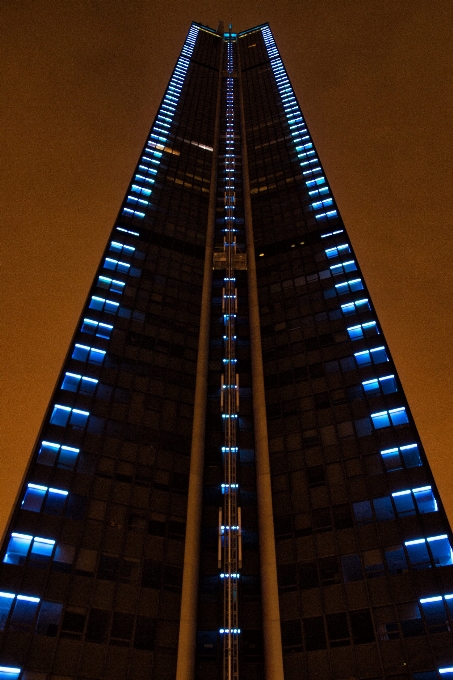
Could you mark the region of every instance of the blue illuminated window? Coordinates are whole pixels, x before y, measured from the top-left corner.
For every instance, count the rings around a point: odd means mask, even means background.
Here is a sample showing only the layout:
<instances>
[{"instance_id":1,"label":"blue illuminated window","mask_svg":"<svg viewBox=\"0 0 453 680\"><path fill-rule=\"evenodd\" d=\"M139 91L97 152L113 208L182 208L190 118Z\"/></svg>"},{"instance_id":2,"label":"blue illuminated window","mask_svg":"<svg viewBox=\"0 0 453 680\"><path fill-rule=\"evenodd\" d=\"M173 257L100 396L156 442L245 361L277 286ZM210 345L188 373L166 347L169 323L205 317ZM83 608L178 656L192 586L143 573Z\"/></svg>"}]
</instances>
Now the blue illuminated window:
<instances>
[{"instance_id":1,"label":"blue illuminated window","mask_svg":"<svg viewBox=\"0 0 453 680\"><path fill-rule=\"evenodd\" d=\"M94 309L98 311L104 311L107 313L114 314L118 313L119 309L119 303L96 296L92 296L90 301L89 308Z\"/></svg>"},{"instance_id":2,"label":"blue illuminated window","mask_svg":"<svg viewBox=\"0 0 453 680\"><path fill-rule=\"evenodd\" d=\"M31 631L36 615L38 607L40 602L40 598L29 596L17 595L9 626L9 630L13 632L20 632L27 633Z\"/></svg>"},{"instance_id":3,"label":"blue illuminated window","mask_svg":"<svg viewBox=\"0 0 453 680\"><path fill-rule=\"evenodd\" d=\"M424 514L438 511L438 506L430 485L413 489L409 489L393 493L392 496L394 502L399 516L412 515L416 514L416 507L419 513Z\"/></svg>"},{"instance_id":4,"label":"blue illuminated window","mask_svg":"<svg viewBox=\"0 0 453 680\"><path fill-rule=\"evenodd\" d=\"M17 680L21 672L21 668L14 667L10 666L0 666L0 680Z\"/></svg>"},{"instance_id":5,"label":"blue illuminated window","mask_svg":"<svg viewBox=\"0 0 453 680\"><path fill-rule=\"evenodd\" d=\"M320 178L310 180L306 182L307 187L313 187L311 186L321 185L325 183L326 182L325 177L318 177Z\"/></svg>"},{"instance_id":6,"label":"blue illuminated window","mask_svg":"<svg viewBox=\"0 0 453 680\"><path fill-rule=\"evenodd\" d=\"M342 295L358 291L364 289L363 283L361 279L354 279L349 281L335 285L335 290L337 295Z\"/></svg>"},{"instance_id":7,"label":"blue illuminated window","mask_svg":"<svg viewBox=\"0 0 453 680\"><path fill-rule=\"evenodd\" d=\"M105 351L101 350L91 347L79 344L75 344L72 355L72 358L79 361L91 363L99 365L103 363L106 353Z\"/></svg>"},{"instance_id":8,"label":"blue illuminated window","mask_svg":"<svg viewBox=\"0 0 453 680\"><path fill-rule=\"evenodd\" d=\"M85 394L93 394L95 391L99 380L83 376L67 372L66 371L61 388L61 389L73 392L79 392Z\"/></svg>"},{"instance_id":9,"label":"blue illuminated window","mask_svg":"<svg viewBox=\"0 0 453 680\"><path fill-rule=\"evenodd\" d=\"M110 339L111 333L113 329L113 326L108 324L102 323L89 319L85 318L82 325L81 332L88 333L86 334L94 335L99 338Z\"/></svg>"},{"instance_id":10,"label":"blue illuminated window","mask_svg":"<svg viewBox=\"0 0 453 680\"><path fill-rule=\"evenodd\" d=\"M75 466L80 450L76 448L62 445L46 441L42 441L38 454L38 462L44 465L53 466L56 462L58 467L72 470Z\"/></svg>"},{"instance_id":11,"label":"blue illuminated window","mask_svg":"<svg viewBox=\"0 0 453 680\"><path fill-rule=\"evenodd\" d=\"M397 386L394 374L380 378L376 378L371 380L361 382L365 393L369 396L374 396L380 394L387 394L392 393L397 391Z\"/></svg>"},{"instance_id":12,"label":"blue illuminated window","mask_svg":"<svg viewBox=\"0 0 453 680\"><path fill-rule=\"evenodd\" d=\"M111 279L103 276L99 276L98 279L97 286L101 288L109 290L111 292L122 294L124 291L125 283L120 281Z\"/></svg>"},{"instance_id":13,"label":"blue illuminated window","mask_svg":"<svg viewBox=\"0 0 453 680\"><path fill-rule=\"evenodd\" d=\"M405 542L406 549L408 553L410 565L416 569L429 568L434 564L435 567L449 565L453 564L452 551L447 534L443 535L428 537Z\"/></svg>"},{"instance_id":14,"label":"blue illuminated window","mask_svg":"<svg viewBox=\"0 0 453 680\"><path fill-rule=\"evenodd\" d=\"M367 323L347 328L347 331L351 340L361 339L365 337L370 337L379 334L379 330L375 321L371 322L367 322Z\"/></svg>"},{"instance_id":15,"label":"blue illuminated window","mask_svg":"<svg viewBox=\"0 0 453 680\"><path fill-rule=\"evenodd\" d=\"M449 666L451 667L442 667L438 669L438 671L441 676L442 680L452 680L453 678L453 666Z\"/></svg>"},{"instance_id":16,"label":"blue illuminated window","mask_svg":"<svg viewBox=\"0 0 453 680\"><path fill-rule=\"evenodd\" d=\"M382 460L387 471L392 471L400 469L421 466L422 462L417 444L411 444L393 448L381 451Z\"/></svg>"},{"instance_id":17,"label":"blue illuminated window","mask_svg":"<svg viewBox=\"0 0 453 680\"><path fill-rule=\"evenodd\" d=\"M373 364L378 364L383 363L389 361L388 357L384 346L370 350L366 350L354 354L355 359L358 366L365 366Z\"/></svg>"},{"instance_id":18,"label":"blue illuminated window","mask_svg":"<svg viewBox=\"0 0 453 680\"><path fill-rule=\"evenodd\" d=\"M331 206L333 204L333 200L332 198L328 198L323 200L312 203L312 206L314 210L318 210L327 207Z\"/></svg>"},{"instance_id":19,"label":"blue illuminated window","mask_svg":"<svg viewBox=\"0 0 453 680\"><path fill-rule=\"evenodd\" d=\"M116 260L112 258L105 258L104 265L103 265L105 269L108 269L113 271L117 271L121 273L128 274L130 269L130 265L124 262Z\"/></svg>"},{"instance_id":20,"label":"blue illuminated window","mask_svg":"<svg viewBox=\"0 0 453 680\"><path fill-rule=\"evenodd\" d=\"M143 213L139 211L135 211L125 207L126 208L123 208L122 214L128 217L136 217L140 219L142 219L145 217L145 213Z\"/></svg>"},{"instance_id":21,"label":"blue illuminated window","mask_svg":"<svg viewBox=\"0 0 453 680\"><path fill-rule=\"evenodd\" d=\"M44 507L44 512L51 514L61 515L64 510L69 492L63 490L31 483L28 483L24 498L21 505L22 509L28 510L34 512L40 512Z\"/></svg>"},{"instance_id":22,"label":"blue illuminated window","mask_svg":"<svg viewBox=\"0 0 453 680\"><path fill-rule=\"evenodd\" d=\"M325 251L327 258L332 258L336 257L340 255L344 255L351 252L349 244L343 244L338 246L327 249Z\"/></svg>"},{"instance_id":23,"label":"blue illuminated window","mask_svg":"<svg viewBox=\"0 0 453 680\"><path fill-rule=\"evenodd\" d=\"M15 598L15 594L6 592L0 592L0 631L4 631L8 617Z\"/></svg>"},{"instance_id":24,"label":"blue illuminated window","mask_svg":"<svg viewBox=\"0 0 453 680\"><path fill-rule=\"evenodd\" d=\"M375 429L380 429L391 425L396 426L409 423L409 421L404 406L399 408L390 410L377 413L371 415L372 422Z\"/></svg>"},{"instance_id":25,"label":"blue illuminated window","mask_svg":"<svg viewBox=\"0 0 453 680\"><path fill-rule=\"evenodd\" d=\"M338 265L329 266L333 276L337 276L342 274L351 272L356 270L357 268L356 264L354 260L351 260L346 262L337 264Z\"/></svg>"},{"instance_id":26,"label":"blue illuminated window","mask_svg":"<svg viewBox=\"0 0 453 680\"><path fill-rule=\"evenodd\" d=\"M47 539L13 532L10 539L4 559L4 563L13 564L23 564L29 554L31 560L35 562L46 562L51 558L55 545L55 541L51 539Z\"/></svg>"},{"instance_id":27,"label":"blue illuminated window","mask_svg":"<svg viewBox=\"0 0 453 680\"><path fill-rule=\"evenodd\" d=\"M341 305L341 310L344 315L350 315L370 310L370 305L368 299L362 299L354 302L348 303Z\"/></svg>"},{"instance_id":28,"label":"blue illuminated window","mask_svg":"<svg viewBox=\"0 0 453 680\"><path fill-rule=\"evenodd\" d=\"M135 248L115 241L112 241L110 244L109 250L122 255L129 256L133 256L135 252Z\"/></svg>"},{"instance_id":29,"label":"blue illuminated window","mask_svg":"<svg viewBox=\"0 0 453 680\"><path fill-rule=\"evenodd\" d=\"M445 606L446 600L440 595L420 599L420 603L422 607L429 632L448 632L449 628L447 610ZM435 672L433 676L437 679L437 675Z\"/></svg>"},{"instance_id":30,"label":"blue illuminated window","mask_svg":"<svg viewBox=\"0 0 453 680\"><path fill-rule=\"evenodd\" d=\"M89 414L88 412L60 405L55 405L50 420L51 424L64 427L68 424L76 429L81 429L85 427Z\"/></svg>"},{"instance_id":31,"label":"blue illuminated window","mask_svg":"<svg viewBox=\"0 0 453 680\"><path fill-rule=\"evenodd\" d=\"M137 185L133 184L132 186L131 184L131 191L135 193L147 196L151 196L151 190L149 189L143 188Z\"/></svg>"}]
</instances>

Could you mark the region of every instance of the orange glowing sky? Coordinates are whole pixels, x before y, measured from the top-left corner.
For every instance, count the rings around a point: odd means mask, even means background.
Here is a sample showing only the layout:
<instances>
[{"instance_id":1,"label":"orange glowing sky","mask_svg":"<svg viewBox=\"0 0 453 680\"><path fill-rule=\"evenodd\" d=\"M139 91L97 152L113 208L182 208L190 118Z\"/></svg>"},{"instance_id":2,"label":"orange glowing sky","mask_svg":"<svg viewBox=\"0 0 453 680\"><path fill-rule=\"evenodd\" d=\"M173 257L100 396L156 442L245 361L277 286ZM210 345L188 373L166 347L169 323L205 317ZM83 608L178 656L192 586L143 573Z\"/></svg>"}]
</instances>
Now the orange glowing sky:
<instances>
[{"instance_id":1,"label":"orange glowing sky","mask_svg":"<svg viewBox=\"0 0 453 680\"><path fill-rule=\"evenodd\" d=\"M448 0L329 0L195 1L158 3L134 0L90 0L74 3L57 0L23 0L19 3L3 3L3 129L6 133L3 181L4 208L2 222L2 426L0 524L4 526L102 251L172 69L192 19L216 27L220 16L240 30L269 21L354 245L447 509L453 520L452 333L453 245L452 230L452 46L453 4Z\"/></svg>"}]
</instances>

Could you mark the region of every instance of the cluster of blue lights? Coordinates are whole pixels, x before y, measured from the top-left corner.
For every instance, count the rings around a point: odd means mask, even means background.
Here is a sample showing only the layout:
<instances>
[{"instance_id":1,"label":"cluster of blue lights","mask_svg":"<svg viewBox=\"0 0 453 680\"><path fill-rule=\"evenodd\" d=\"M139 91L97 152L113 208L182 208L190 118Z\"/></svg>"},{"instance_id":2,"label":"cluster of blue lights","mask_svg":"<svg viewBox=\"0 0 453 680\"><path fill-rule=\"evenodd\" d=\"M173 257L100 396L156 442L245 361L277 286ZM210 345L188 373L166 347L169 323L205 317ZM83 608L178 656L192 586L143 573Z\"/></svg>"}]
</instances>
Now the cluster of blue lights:
<instances>
[{"instance_id":1,"label":"cluster of blue lights","mask_svg":"<svg viewBox=\"0 0 453 680\"><path fill-rule=\"evenodd\" d=\"M166 91L165 95L149 137L147 144L146 155L142 156L139 169L152 177L146 177L137 173L133 179L139 184L131 184L130 192L150 197L154 180L152 176L157 174L157 170L161 162L162 156L161 150L165 150L165 145L169 139L171 127L189 66L198 35L198 28L192 24ZM142 212L149 204L148 200L138 198L129 194L126 201L132 208L124 207L122 212L125 216L143 219L146 213Z\"/></svg>"},{"instance_id":2,"label":"cluster of blue lights","mask_svg":"<svg viewBox=\"0 0 453 680\"><path fill-rule=\"evenodd\" d=\"M220 634L240 634L241 630L242 629L237 628L227 629L222 628L219 630Z\"/></svg>"},{"instance_id":3,"label":"cluster of blue lights","mask_svg":"<svg viewBox=\"0 0 453 680\"><path fill-rule=\"evenodd\" d=\"M327 183L325 177L311 178L316 174L322 173L318 158L304 120L282 61L280 57L272 33L267 25L261 29L264 41L281 99L282 104L291 133L301 168L307 178L306 185L310 187ZM339 216L337 210L323 211L326 207L333 205L333 198L330 197L311 204L314 211L323 210L315 215L317 221L332 218ZM310 193L310 195L330 194L328 186Z\"/></svg>"}]
</instances>

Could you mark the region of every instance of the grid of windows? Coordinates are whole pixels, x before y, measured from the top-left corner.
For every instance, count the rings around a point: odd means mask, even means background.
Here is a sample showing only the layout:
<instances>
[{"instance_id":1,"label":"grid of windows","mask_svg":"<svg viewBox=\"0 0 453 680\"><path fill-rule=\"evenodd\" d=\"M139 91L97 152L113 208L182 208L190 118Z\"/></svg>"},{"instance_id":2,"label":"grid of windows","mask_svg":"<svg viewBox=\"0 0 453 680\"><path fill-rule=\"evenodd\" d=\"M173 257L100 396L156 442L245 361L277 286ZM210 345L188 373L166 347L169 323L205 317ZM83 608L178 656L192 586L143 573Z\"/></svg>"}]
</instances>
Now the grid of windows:
<instances>
[{"instance_id":1,"label":"grid of windows","mask_svg":"<svg viewBox=\"0 0 453 680\"><path fill-rule=\"evenodd\" d=\"M62 680L78 676L124 678L133 667L135 680L167 680L175 676L185 539L195 381L209 201L215 210L215 266L212 282L196 662L199 676L220 679L223 641L223 583L218 558L227 531L241 531L240 611L241 675L262 675L263 646L252 383L246 261L245 204L251 205L256 253L283 651L287 680L307 676L344 677L431 680L453 676L451 650L453 593L448 585L453 566L451 533L368 292L317 153L268 25L232 36L221 63L222 36L199 24L192 26L144 148L99 267L11 521L0 563L0 656L0 680ZM226 218L238 252L234 289L237 422L237 481L226 484L223 471L225 414L225 278L221 256L225 248ZM233 488L239 502L238 525L219 521L219 508ZM244 168L241 143L247 143L248 166ZM234 106L234 127L225 113ZM247 174L251 193L243 194ZM216 120L222 135L214 139Z\"/></svg>"}]
</instances>

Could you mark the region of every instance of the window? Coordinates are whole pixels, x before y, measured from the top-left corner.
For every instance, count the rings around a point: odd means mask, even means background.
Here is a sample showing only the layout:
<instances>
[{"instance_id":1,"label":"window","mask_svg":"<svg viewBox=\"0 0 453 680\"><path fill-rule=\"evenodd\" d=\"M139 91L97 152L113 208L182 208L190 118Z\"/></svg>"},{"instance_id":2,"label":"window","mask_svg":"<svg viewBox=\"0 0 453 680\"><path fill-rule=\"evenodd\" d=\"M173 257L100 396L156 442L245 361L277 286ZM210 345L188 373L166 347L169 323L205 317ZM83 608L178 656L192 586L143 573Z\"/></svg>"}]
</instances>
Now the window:
<instances>
[{"instance_id":1,"label":"window","mask_svg":"<svg viewBox=\"0 0 453 680\"><path fill-rule=\"evenodd\" d=\"M67 372L66 371L61 388L62 390L66 390L72 392L79 392L82 394L92 395L95 391L99 380L80 375Z\"/></svg>"},{"instance_id":2,"label":"window","mask_svg":"<svg viewBox=\"0 0 453 680\"><path fill-rule=\"evenodd\" d=\"M135 252L135 248L130 246L125 245L119 242L111 241L109 248L109 250L114 252L118 254L133 256Z\"/></svg>"},{"instance_id":3,"label":"window","mask_svg":"<svg viewBox=\"0 0 453 680\"><path fill-rule=\"evenodd\" d=\"M95 310L112 314L116 314L119 309L119 303L101 298L96 296L92 296L89 306L90 309L95 309Z\"/></svg>"},{"instance_id":4,"label":"window","mask_svg":"<svg viewBox=\"0 0 453 680\"><path fill-rule=\"evenodd\" d=\"M141 649L151 651L154 649L155 628L156 623L155 620L148 617L138 616L137 619L133 646L137 649Z\"/></svg>"},{"instance_id":5,"label":"window","mask_svg":"<svg viewBox=\"0 0 453 680\"><path fill-rule=\"evenodd\" d=\"M340 570L338 562L338 559L335 555L330 557L326 557L319 560L319 569L320 581L322 586L326 586L340 583Z\"/></svg>"},{"instance_id":6,"label":"window","mask_svg":"<svg viewBox=\"0 0 453 680\"><path fill-rule=\"evenodd\" d=\"M130 269L130 264L110 258L106 258L103 267L108 270L117 271L121 273L128 274Z\"/></svg>"},{"instance_id":7,"label":"window","mask_svg":"<svg viewBox=\"0 0 453 680\"><path fill-rule=\"evenodd\" d=\"M139 199L133 196L128 195L126 200L128 204L135 205L137 205L137 207L144 207L149 204L149 202L143 199Z\"/></svg>"},{"instance_id":8,"label":"window","mask_svg":"<svg viewBox=\"0 0 453 680\"><path fill-rule=\"evenodd\" d=\"M367 311L371 309L368 299L362 299L357 301L341 305L341 310L344 315L349 315Z\"/></svg>"},{"instance_id":9,"label":"window","mask_svg":"<svg viewBox=\"0 0 453 680\"><path fill-rule=\"evenodd\" d=\"M142 219L145 217L145 213L139 212L140 211L135 211L125 207L126 208L123 208L122 214L128 217L136 217L140 219Z\"/></svg>"},{"instance_id":10,"label":"window","mask_svg":"<svg viewBox=\"0 0 453 680\"><path fill-rule=\"evenodd\" d=\"M364 564L365 574L367 578L372 578L380 576L384 574L384 564L381 553L380 549L371 549L363 552L363 558Z\"/></svg>"},{"instance_id":11,"label":"window","mask_svg":"<svg viewBox=\"0 0 453 680\"><path fill-rule=\"evenodd\" d=\"M15 594L4 592L0 592L0 631L3 631L5 629L7 620L12 606L15 598Z\"/></svg>"},{"instance_id":12,"label":"window","mask_svg":"<svg viewBox=\"0 0 453 680\"><path fill-rule=\"evenodd\" d=\"M358 366L365 366L373 364L378 364L383 363L389 361L389 360L384 346L368 350L362 351L354 354L355 359Z\"/></svg>"},{"instance_id":13,"label":"window","mask_svg":"<svg viewBox=\"0 0 453 680\"><path fill-rule=\"evenodd\" d=\"M50 420L51 424L64 427L68 424L76 429L81 429L85 427L89 414L88 412L77 409L73 409L68 407L56 404L54 407Z\"/></svg>"},{"instance_id":14,"label":"window","mask_svg":"<svg viewBox=\"0 0 453 680\"><path fill-rule=\"evenodd\" d=\"M324 251L328 259L332 258L349 253L351 252L349 244L343 244L338 246L327 249Z\"/></svg>"},{"instance_id":15,"label":"window","mask_svg":"<svg viewBox=\"0 0 453 680\"><path fill-rule=\"evenodd\" d=\"M347 328L347 331L351 340L355 340L362 339L365 337L370 337L379 334L376 322L372 321L367 323Z\"/></svg>"},{"instance_id":16,"label":"window","mask_svg":"<svg viewBox=\"0 0 453 680\"><path fill-rule=\"evenodd\" d=\"M111 644L122 646L129 645L132 639L134 617L133 615L120 612L114 612L110 638Z\"/></svg>"},{"instance_id":17,"label":"window","mask_svg":"<svg viewBox=\"0 0 453 680\"><path fill-rule=\"evenodd\" d=\"M21 505L22 509L34 512L40 512L44 507L44 512L51 514L62 515L67 501L68 492L63 490L47 487L31 483L29 483L23 500Z\"/></svg>"},{"instance_id":18,"label":"window","mask_svg":"<svg viewBox=\"0 0 453 680\"><path fill-rule=\"evenodd\" d=\"M433 494L431 486L427 486L410 490L406 490L393 493L392 496L394 502L397 510L398 516L402 517L416 514L416 508L422 514L438 511L437 503Z\"/></svg>"},{"instance_id":19,"label":"window","mask_svg":"<svg viewBox=\"0 0 453 680\"><path fill-rule=\"evenodd\" d=\"M344 582L346 583L358 581L363 579L363 575L361 562L359 554L350 554L352 555L341 556L341 564Z\"/></svg>"},{"instance_id":20,"label":"window","mask_svg":"<svg viewBox=\"0 0 453 680\"><path fill-rule=\"evenodd\" d=\"M405 542L406 549L408 553L410 565L415 569L430 568L434 562L434 566L443 566L453 564L452 555L452 550L447 535L440 535L438 536L428 537L427 539L423 538Z\"/></svg>"},{"instance_id":21,"label":"window","mask_svg":"<svg viewBox=\"0 0 453 680\"><path fill-rule=\"evenodd\" d=\"M42 441L38 454L38 461L40 464L53 466L57 461L57 466L67 469L74 469L75 464L80 451L79 449L45 441Z\"/></svg>"},{"instance_id":22,"label":"window","mask_svg":"<svg viewBox=\"0 0 453 680\"><path fill-rule=\"evenodd\" d=\"M63 617L63 620L61 630L61 637L79 640L81 639L84 630L86 617L86 613L85 609L78 607L67 607Z\"/></svg>"},{"instance_id":23,"label":"window","mask_svg":"<svg viewBox=\"0 0 453 680\"><path fill-rule=\"evenodd\" d=\"M85 318L82 325L81 332L96 336L97 337L106 339L110 339L111 333L114 326L94 321L90 319Z\"/></svg>"},{"instance_id":24,"label":"window","mask_svg":"<svg viewBox=\"0 0 453 680\"><path fill-rule=\"evenodd\" d=\"M92 608L90 614L88 621L85 639L88 641L98 643L106 643L108 631L111 616L111 612L99 609Z\"/></svg>"},{"instance_id":25,"label":"window","mask_svg":"<svg viewBox=\"0 0 453 680\"><path fill-rule=\"evenodd\" d=\"M138 232L132 231L125 229L122 227L117 226L116 229L116 230L135 236L140 236L140 234ZM149 172L154 172L151 170L149 170ZM153 171L156 172L158 171Z\"/></svg>"},{"instance_id":26,"label":"window","mask_svg":"<svg viewBox=\"0 0 453 680\"><path fill-rule=\"evenodd\" d=\"M419 451L417 444L412 444L403 446L381 451L382 460L387 471L392 471L400 469L414 467L423 465L422 464Z\"/></svg>"},{"instance_id":27,"label":"window","mask_svg":"<svg viewBox=\"0 0 453 680\"><path fill-rule=\"evenodd\" d=\"M446 602L441 595L437 596L419 599L423 611L429 632L445 632L449 630L448 617L445 606ZM444 597L449 597L453 598L453 595Z\"/></svg>"},{"instance_id":28,"label":"window","mask_svg":"<svg viewBox=\"0 0 453 680\"><path fill-rule=\"evenodd\" d=\"M340 263L336 265L331 266L330 268L332 276L336 276L351 272L357 270L356 264L354 260L350 260L343 263Z\"/></svg>"},{"instance_id":29,"label":"window","mask_svg":"<svg viewBox=\"0 0 453 680\"><path fill-rule=\"evenodd\" d=\"M351 626L354 644L366 644L374 641L375 638L373 625L370 612L369 610L350 611L350 616Z\"/></svg>"},{"instance_id":30,"label":"window","mask_svg":"<svg viewBox=\"0 0 453 680\"><path fill-rule=\"evenodd\" d=\"M43 601L41 604L36 629L36 633L50 637L55 637L57 634L63 606L61 604Z\"/></svg>"},{"instance_id":31,"label":"window","mask_svg":"<svg viewBox=\"0 0 453 680\"><path fill-rule=\"evenodd\" d=\"M104 289L108 290L111 292L121 294L124 292L125 283L117 280L102 276L99 276L98 279L97 286Z\"/></svg>"},{"instance_id":32,"label":"window","mask_svg":"<svg viewBox=\"0 0 453 680\"><path fill-rule=\"evenodd\" d=\"M353 503L353 511L355 520L358 525L363 525L368 524L374 521L371 505L370 501L364 501L360 502Z\"/></svg>"},{"instance_id":33,"label":"window","mask_svg":"<svg viewBox=\"0 0 453 680\"><path fill-rule=\"evenodd\" d=\"M326 617L327 628L330 645L332 647L346 646L350 644L349 630L347 617L346 613L337 613L335 614L328 614Z\"/></svg>"},{"instance_id":34,"label":"window","mask_svg":"<svg viewBox=\"0 0 453 680\"><path fill-rule=\"evenodd\" d=\"M382 394L388 394L393 393L397 391L397 386L394 374L362 382L363 390L367 396L374 396Z\"/></svg>"},{"instance_id":35,"label":"window","mask_svg":"<svg viewBox=\"0 0 453 680\"><path fill-rule=\"evenodd\" d=\"M101 350L91 347L79 344L75 344L72 355L72 358L76 360L95 364L100 365L103 363L106 353L105 351Z\"/></svg>"},{"instance_id":36,"label":"window","mask_svg":"<svg viewBox=\"0 0 453 680\"><path fill-rule=\"evenodd\" d=\"M372 422L375 429L379 429L387 427L391 425L396 426L406 424L409 422L404 406L399 408L390 410L377 413L371 415Z\"/></svg>"},{"instance_id":37,"label":"window","mask_svg":"<svg viewBox=\"0 0 453 680\"><path fill-rule=\"evenodd\" d=\"M7 550L4 557L3 562L9 564L17 564L19 565L24 563L29 554L32 562L46 562L51 558L55 545L55 541L53 540L13 532L10 539Z\"/></svg>"},{"instance_id":38,"label":"window","mask_svg":"<svg viewBox=\"0 0 453 680\"><path fill-rule=\"evenodd\" d=\"M389 574L403 573L407 571L408 567L405 553L402 545L398 545L396 546L392 546L385 549L385 558L387 569Z\"/></svg>"},{"instance_id":39,"label":"window","mask_svg":"<svg viewBox=\"0 0 453 680\"><path fill-rule=\"evenodd\" d=\"M323 617L314 617L312 618L304 619L303 623L305 636L306 651L313 651L327 648Z\"/></svg>"},{"instance_id":40,"label":"window","mask_svg":"<svg viewBox=\"0 0 453 680\"><path fill-rule=\"evenodd\" d=\"M0 680L18 680L19 676L21 672L21 668L14 667L10 666L0 666Z\"/></svg>"},{"instance_id":41,"label":"window","mask_svg":"<svg viewBox=\"0 0 453 680\"><path fill-rule=\"evenodd\" d=\"M151 190L146 188L143 188L137 185L133 184L131 186L131 191L134 193L141 194L145 196L150 196L151 194ZM138 177L137 175L136 178Z\"/></svg>"},{"instance_id":42,"label":"window","mask_svg":"<svg viewBox=\"0 0 453 680\"><path fill-rule=\"evenodd\" d=\"M336 294L341 295L346 294L364 289L364 287L361 279L354 279L349 281L335 285Z\"/></svg>"}]
</instances>

